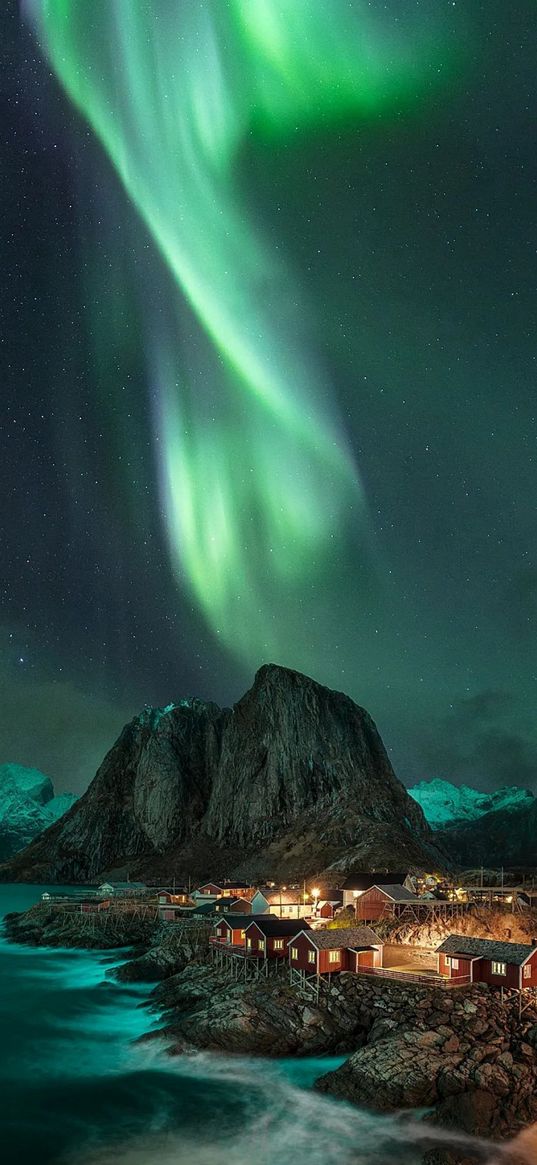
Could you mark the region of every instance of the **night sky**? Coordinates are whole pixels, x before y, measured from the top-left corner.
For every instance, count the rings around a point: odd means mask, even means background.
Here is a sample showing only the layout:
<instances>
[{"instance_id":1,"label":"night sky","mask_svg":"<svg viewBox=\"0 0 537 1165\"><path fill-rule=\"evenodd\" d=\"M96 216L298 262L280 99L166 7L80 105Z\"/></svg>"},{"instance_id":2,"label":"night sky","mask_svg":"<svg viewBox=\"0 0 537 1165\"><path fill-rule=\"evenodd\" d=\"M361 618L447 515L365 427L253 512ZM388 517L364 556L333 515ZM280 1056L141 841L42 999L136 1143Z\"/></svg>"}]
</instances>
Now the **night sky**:
<instances>
[{"instance_id":1,"label":"night sky","mask_svg":"<svg viewBox=\"0 0 537 1165\"><path fill-rule=\"evenodd\" d=\"M509 781L537 789L536 336L536 14L534 1L348 0L91 0L36 0L22 9L7 1L1 13L1 454L0 760L32 764L53 776L58 789L82 790L125 721L147 704L166 704L190 694L230 704L248 687L259 664L272 660L298 669L350 694L373 714L399 775L407 784L431 775L492 788Z\"/></svg>"}]
</instances>

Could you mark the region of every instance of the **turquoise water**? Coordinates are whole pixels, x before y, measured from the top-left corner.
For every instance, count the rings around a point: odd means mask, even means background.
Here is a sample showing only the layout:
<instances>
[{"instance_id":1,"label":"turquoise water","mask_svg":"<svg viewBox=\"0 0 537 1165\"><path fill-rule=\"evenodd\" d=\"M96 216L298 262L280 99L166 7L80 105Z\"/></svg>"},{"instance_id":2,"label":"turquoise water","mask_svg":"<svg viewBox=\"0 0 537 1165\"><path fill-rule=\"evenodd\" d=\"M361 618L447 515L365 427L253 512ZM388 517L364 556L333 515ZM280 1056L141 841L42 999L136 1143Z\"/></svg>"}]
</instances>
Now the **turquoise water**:
<instances>
[{"instance_id":1,"label":"turquoise water","mask_svg":"<svg viewBox=\"0 0 537 1165\"><path fill-rule=\"evenodd\" d=\"M2 939L0 943L0 1159L3 1165L252 1165L269 1165L280 1159L293 1165L386 1165L394 1160L406 1165L417 1165L421 1160L420 1142L425 1130L420 1125L367 1113L312 1092L311 1085L318 1075L339 1063L335 1060L270 1061L205 1054L169 1059L159 1042L135 1046L132 1041L151 1026L151 1016L141 1007L150 987L120 985L105 977L111 962L125 955L19 947ZM0 887L0 913L25 908L38 899L43 887Z\"/></svg>"}]
</instances>

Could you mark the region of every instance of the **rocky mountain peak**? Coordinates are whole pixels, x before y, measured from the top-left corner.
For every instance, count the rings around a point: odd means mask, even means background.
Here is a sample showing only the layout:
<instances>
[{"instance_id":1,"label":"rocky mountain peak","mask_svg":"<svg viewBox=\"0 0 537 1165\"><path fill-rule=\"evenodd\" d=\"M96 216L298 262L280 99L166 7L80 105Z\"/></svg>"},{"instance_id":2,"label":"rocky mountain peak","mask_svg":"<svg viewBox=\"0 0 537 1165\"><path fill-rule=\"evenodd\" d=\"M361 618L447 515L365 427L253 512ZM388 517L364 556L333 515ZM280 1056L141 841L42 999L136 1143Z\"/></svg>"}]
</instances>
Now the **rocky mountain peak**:
<instances>
[{"instance_id":1,"label":"rocky mountain peak","mask_svg":"<svg viewBox=\"0 0 537 1165\"><path fill-rule=\"evenodd\" d=\"M346 696L292 670L268 662L258 670L251 688L230 710L196 698L183 699L159 709L148 707L130 722L104 760L86 794L62 822L26 852L4 876L63 880L94 877L111 869L128 868L131 874L226 875L246 864L267 876L276 871L304 876L337 861L340 867L348 849L357 863L390 848L390 856L422 865L441 864L443 858L433 847L423 813L396 778L371 716Z\"/></svg>"}]
</instances>

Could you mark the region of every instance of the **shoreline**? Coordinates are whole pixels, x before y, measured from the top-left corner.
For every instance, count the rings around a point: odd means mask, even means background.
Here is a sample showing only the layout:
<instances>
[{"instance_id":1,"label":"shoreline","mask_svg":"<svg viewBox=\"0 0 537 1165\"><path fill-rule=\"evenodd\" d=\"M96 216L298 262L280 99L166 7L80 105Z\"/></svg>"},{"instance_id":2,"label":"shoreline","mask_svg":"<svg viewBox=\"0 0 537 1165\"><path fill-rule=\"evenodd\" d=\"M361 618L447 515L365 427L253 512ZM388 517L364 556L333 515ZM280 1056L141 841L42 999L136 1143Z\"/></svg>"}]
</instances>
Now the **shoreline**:
<instances>
[{"instance_id":1,"label":"shoreline","mask_svg":"<svg viewBox=\"0 0 537 1165\"><path fill-rule=\"evenodd\" d=\"M141 1006L157 1016L158 1026L139 1037L139 1043L162 1039L171 1057L202 1051L278 1059L345 1057L343 1064L316 1079L314 1089L382 1114L428 1110L424 1120L436 1129L492 1140L500 1144L537 1121L537 1003L519 1018L510 1004L500 1004L497 992L478 984L448 992L439 986L389 982L343 971L324 989L317 1003L290 985L283 971L256 982L234 982L211 965L208 953L210 928L204 922L191 937L178 936L169 925L124 916L122 933L98 934L89 949L77 915L71 915L67 927L54 908L40 903L27 911L5 917L7 939L32 946L60 946L103 951L127 947L131 956L105 973L123 983L146 983L151 993Z\"/></svg>"}]
</instances>

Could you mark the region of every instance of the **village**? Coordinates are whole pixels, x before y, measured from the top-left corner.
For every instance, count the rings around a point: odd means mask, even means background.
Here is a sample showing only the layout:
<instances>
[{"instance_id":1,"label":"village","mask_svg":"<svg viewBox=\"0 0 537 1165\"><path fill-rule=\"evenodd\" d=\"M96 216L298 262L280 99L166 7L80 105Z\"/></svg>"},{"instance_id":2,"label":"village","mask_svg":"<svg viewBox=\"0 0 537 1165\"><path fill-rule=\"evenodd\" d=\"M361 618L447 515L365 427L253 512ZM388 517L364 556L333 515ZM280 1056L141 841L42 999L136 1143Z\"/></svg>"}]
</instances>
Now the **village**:
<instances>
[{"instance_id":1,"label":"village","mask_svg":"<svg viewBox=\"0 0 537 1165\"><path fill-rule=\"evenodd\" d=\"M536 902L537 892L532 883L507 886L502 873L496 884L484 885L482 875L475 885L450 883L436 875L417 876L408 871L363 871L330 887L327 883L255 886L239 880L210 880L194 888L175 884L165 887L132 881L107 881L68 896L45 892L43 902L57 907L67 917L74 915L93 932L117 916L134 915L161 923L164 928L183 934L201 927L208 938L208 962L234 980L256 980L283 973L291 986L318 999L321 986L342 972L394 981L420 983L454 989L479 983L498 989L502 998L517 994L520 1012L537 990L537 938L528 942L512 941L509 928L500 938L465 934L463 919L479 909L527 913ZM440 926L447 935L435 946L393 939L394 931L406 924L418 930Z\"/></svg>"}]
</instances>

